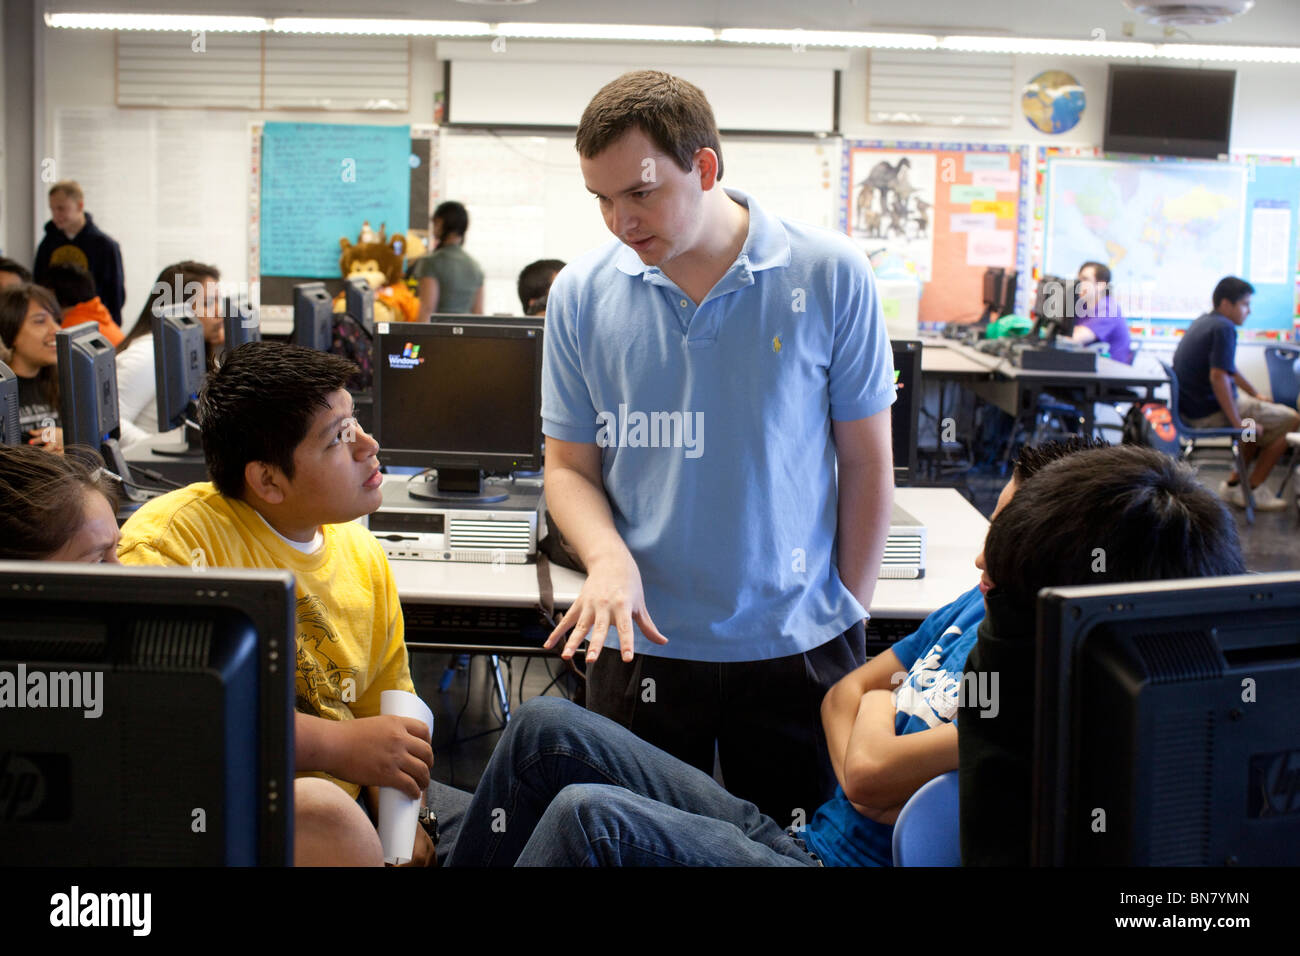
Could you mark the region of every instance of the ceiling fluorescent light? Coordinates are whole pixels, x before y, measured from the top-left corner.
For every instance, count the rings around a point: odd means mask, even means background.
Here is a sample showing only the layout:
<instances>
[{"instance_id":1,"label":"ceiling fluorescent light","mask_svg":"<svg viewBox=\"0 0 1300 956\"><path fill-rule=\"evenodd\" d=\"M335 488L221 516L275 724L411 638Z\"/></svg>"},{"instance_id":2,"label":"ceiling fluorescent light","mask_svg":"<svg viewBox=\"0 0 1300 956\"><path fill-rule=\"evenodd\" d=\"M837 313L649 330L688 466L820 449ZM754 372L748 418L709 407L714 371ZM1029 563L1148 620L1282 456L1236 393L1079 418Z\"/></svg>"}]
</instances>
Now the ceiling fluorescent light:
<instances>
[{"instance_id":1,"label":"ceiling fluorescent light","mask_svg":"<svg viewBox=\"0 0 1300 956\"><path fill-rule=\"evenodd\" d=\"M1291 64L1300 63L1300 47L1230 46L1177 43L1166 43L1159 46L1156 52L1158 58L1176 60L1238 62L1249 63L1278 63Z\"/></svg>"},{"instance_id":2,"label":"ceiling fluorescent light","mask_svg":"<svg viewBox=\"0 0 1300 956\"><path fill-rule=\"evenodd\" d=\"M275 18L272 22L274 31L278 33L348 35L417 36L456 37L491 36L491 31L488 23L473 21L450 21L348 18Z\"/></svg>"},{"instance_id":3,"label":"ceiling fluorescent light","mask_svg":"<svg viewBox=\"0 0 1300 956\"><path fill-rule=\"evenodd\" d=\"M218 16L203 14L186 14L164 15L116 13L103 14L89 13L45 13L44 22L52 28L118 30L125 31L173 31L190 32L198 30L209 32L263 32L269 28L266 19L258 17Z\"/></svg>"},{"instance_id":4,"label":"ceiling fluorescent light","mask_svg":"<svg viewBox=\"0 0 1300 956\"><path fill-rule=\"evenodd\" d=\"M962 36L946 36L938 43L941 49L959 52L1059 56L1091 56L1115 58L1149 58L1156 55L1156 46L1149 43L1096 40L1068 40L1024 37Z\"/></svg>"},{"instance_id":5,"label":"ceiling fluorescent light","mask_svg":"<svg viewBox=\"0 0 1300 956\"><path fill-rule=\"evenodd\" d=\"M653 41L676 42L712 42L717 38L715 29L701 27L568 23L499 23L496 32L498 36L519 39L556 39Z\"/></svg>"},{"instance_id":6,"label":"ceiling fluorescent light","mask_svg":"<svg viewBox=\"0 0 1300 956\"><path fill-rule=\"evenodd\" d=\"M727 43L764 45L923 50L935 49L938 45L937 37L924 34L847 31L823 31L796 29L786 30L728 28L719 31L718 39Z\"/></svg>"}]
</instances>

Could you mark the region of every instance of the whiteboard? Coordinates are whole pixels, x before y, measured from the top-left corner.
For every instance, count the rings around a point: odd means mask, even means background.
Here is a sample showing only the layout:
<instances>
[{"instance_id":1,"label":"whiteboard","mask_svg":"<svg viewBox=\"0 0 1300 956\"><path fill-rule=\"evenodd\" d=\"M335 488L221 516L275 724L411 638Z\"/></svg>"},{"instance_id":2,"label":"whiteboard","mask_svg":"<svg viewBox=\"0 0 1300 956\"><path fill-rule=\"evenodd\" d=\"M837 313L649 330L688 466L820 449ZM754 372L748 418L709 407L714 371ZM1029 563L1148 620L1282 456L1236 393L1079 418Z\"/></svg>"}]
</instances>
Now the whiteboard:
<instances>
[{"instance_id":1,"label":"whiteboard","mask_svg":"<svg viewBox=\"0 0 1300 956\"><path fill-rule=\"evenodd\" d=\"M55 111L55 178L79 181L95 224L118 242L122 252L126 297L123 309L123 328L129 331L143 307L156 276L165 266L188 258L215 265L221 271L223 287L229 282L236 289L248 280L250 122L247 114L212 110L139 110L108 108L64 108ZM37 240L44 234L41 222Z\"/></svg>"},{"instance_id":2,"label":"whiteboard","mask_svg":"<svg viewBox=\"0 0 1300 956\"><path fill-rule=\"evenodd\" d=\"M579 62L553 63L503 57L481 60L452 58L447 119L452 123L488 126L552 126L575 127L593 93L628 70L643 67L663 69L662 54L650 61L632 57L618 62ZM709 99L719 129L764 132L829 132L835 128L836 71L824 64L797 68L787 63L779 68L738 64L673 63L671 72L698 86Z\"/></svg>"},{"instance_id":3,"label":"whiteboard","mask_svg":"<svg viewBox=\"0 0 1300 956\"><path fill-rule=\"evenodd\" d=\"M572 136L509 136L443 129L440 140L441 198L465 203L471 220L464 247L485 269L485 312L518 314L521 308L516 291L517 276L525 264L548 257L569 261L611 239L595 199L585 188ZM805 141L782 141L723 137L723 185L748 191L768 212L834 230L841 202L839 169L841 141L835 137Z\"/></svg>"}]
</instances>

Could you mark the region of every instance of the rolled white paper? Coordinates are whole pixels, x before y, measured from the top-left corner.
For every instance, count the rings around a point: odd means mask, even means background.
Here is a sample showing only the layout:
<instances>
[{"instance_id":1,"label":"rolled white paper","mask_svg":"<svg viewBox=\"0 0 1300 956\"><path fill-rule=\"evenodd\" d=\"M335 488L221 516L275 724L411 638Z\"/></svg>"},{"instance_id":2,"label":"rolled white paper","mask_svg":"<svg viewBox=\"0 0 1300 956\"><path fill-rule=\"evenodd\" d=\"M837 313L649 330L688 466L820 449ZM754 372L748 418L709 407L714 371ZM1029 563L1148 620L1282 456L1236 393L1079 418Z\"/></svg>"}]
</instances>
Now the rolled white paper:
<instances>
[{"instance_id":1,"label":"rolled white paper","mask_svg":"<svg viewBox=\"0 0 1300 956\"><path fill-rule=\"evenodd\" d=\"M378 829L386 863L401 865L410 861L413 855L420 804L420 798L412 799L396 788L381 787L379 792ZM381 691L381 714L411 718L425 722L431 740L433 717L431 711L419 697L411 693L398 690Z\"/></svg>"}]
</instances>

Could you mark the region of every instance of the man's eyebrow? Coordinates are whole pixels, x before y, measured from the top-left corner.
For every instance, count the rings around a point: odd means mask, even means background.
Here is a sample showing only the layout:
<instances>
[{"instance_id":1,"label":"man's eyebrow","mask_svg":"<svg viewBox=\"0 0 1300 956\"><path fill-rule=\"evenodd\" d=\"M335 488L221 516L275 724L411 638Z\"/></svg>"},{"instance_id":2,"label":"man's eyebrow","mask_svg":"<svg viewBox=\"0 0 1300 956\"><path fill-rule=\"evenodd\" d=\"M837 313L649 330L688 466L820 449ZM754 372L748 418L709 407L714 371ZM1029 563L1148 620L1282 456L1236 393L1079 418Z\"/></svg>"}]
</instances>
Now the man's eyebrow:
<instances>
[{"instance_id":1,"label":"man's eyebrow","mask_svg":"<svg viewBox=\"0 0 1300 956\"><path fill-rule=\"evenodd\" d=\"M636 184L620 191L620 194L624 194L642 191L657 184L650 182L638 181ZM586 186L588 192L599 198L605 198L599 193Z\"/></svg>"},{"instance_id":2,"label":"man's eyebrow","mask_svg":"<svg viewBox=\"0 0 1300 956\"><path fill-rule=\"evenodd\" d=\"M329 421L326 425L319 429L317 434L321 437L326 437L343 423L355 417L355 402L352 409L348 414L339 416Z\"/></svg>"}]
</instances>

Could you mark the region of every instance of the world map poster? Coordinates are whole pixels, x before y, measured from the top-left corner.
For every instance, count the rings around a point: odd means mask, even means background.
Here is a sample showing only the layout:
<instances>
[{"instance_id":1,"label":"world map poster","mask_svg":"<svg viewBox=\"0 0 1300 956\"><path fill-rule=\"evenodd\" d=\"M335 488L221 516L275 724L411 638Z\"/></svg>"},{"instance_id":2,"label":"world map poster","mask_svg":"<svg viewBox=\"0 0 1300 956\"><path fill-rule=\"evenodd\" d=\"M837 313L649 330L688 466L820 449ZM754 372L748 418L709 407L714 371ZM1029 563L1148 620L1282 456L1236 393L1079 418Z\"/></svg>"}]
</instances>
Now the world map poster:
<instances>
[{"instance_id":1,"label":"world map poster","mask_svg":"<svg viewBox=\"0 0 1300 956\"><path fill-rule=\"evenodd\" d=\"M1086 260L1107 264L1112 273L1111 292L1124 315L1190 320L1206 311L1212 285L1222 276L1243 274L1244 233L1246 228L1248 168L1230 164L1125 162L1059 158L1048 162L1044 257L1046 274L1073 277Z\"/></svg>"}]
</instances>

